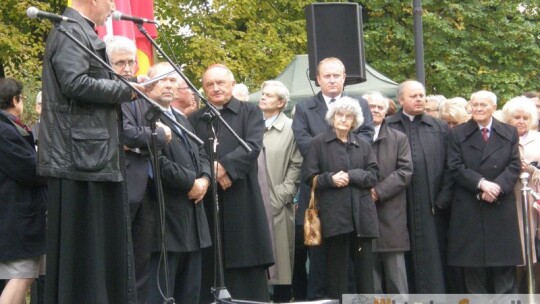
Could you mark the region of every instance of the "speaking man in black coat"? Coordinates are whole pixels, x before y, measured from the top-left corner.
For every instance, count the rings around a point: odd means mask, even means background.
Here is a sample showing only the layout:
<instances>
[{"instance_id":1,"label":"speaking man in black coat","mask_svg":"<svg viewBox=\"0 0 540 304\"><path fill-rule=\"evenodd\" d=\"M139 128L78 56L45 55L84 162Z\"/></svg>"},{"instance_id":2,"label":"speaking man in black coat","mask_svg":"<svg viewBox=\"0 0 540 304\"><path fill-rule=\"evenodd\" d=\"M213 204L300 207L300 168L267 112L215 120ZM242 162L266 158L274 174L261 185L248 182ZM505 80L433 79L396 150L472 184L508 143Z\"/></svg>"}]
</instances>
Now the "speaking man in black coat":
<instances>
[{"instance_id":1,"label":"speaking man in black coat","mask_svg":"<svg viewBox=\"0 0 540 304\"><path fill-rule=\"evenodd\" d=\"M295 107L295 114L292 126L296 142L303 159L307 156L312 138L330 128L325 119L326 114L330 106L344 95L344 85L346 77L345 66L338 58L330 57L322 60L319 64L317 70L317 80L322 90L316 95L300 102ZM301 299L305 296L310 300L326 298L325 262L324 249L320 246L309 248L309 256L310 262L307 286L307 296L303 290L305 287L300 278L305 275L306 253L306 248L303 244L303 234L304 214L309 202L310 186L301 182L299 191L298 206L296 215L295 268L293 278L293 287L295 299ZM358 98L363 115L364 121L354 132L370 143L372 142L374 132L371 114L367 103L363 98ZM300 179L305 181L305 176Z\"/></svg>"},{"instance_id":2,"label":"speaking man in black coat","mask_svg":"<svg viewBox=\"0 0 540 304\"><path fill-rule=\"evenodd\" d=\"M38 154L38 174L48 178L47 257L46 303L76 303L83 301L94 303L128 303L135 300L134 276L131 258L132 252L128 231L129 213L125 194L121 116L119 104L135 98L136 94L130 87L115 79L109 71L58 30L54 27L48 36L43 65L43 95ZM105 23L114 8L114 2L107 0L72 0L72 6L65 10L64 15L78 22L62 22L62 26L97 56L106 61L105 44L96 34L94 27Z\"/></svg>"},{"instance_id":3,"label":"speaking man in black coat","mask_svg":"<svg viewBox=\"0 0 540 304\"><path fill-rule=\"evenodd\" d=\"M249 153L243 149L229 131L216 119L213 124L218 142L215 166L219 197L223 246L225 284L233 298L245 300L268 301L269 297L266 269L274 263L270 233L257 176L258 168L257 158L262 149L264 122L262 113L255 104L240 101L232 97L232 89L235 83L233 73L225 65L218 64L208 67L202 78L203 88L209 101L220 110L222 117L231 127L253 150ZM211 135L208 131L208 123L204 116L208 112L208 108L203 108L191 114L189 118L198 136L203 140L207 140ZM204 259L203 280L203 296L207 296L213 281L213 255L211 251ZM205 204L214 204L210 193L205 199Z\"/></svg>"},{"instance_id":4,"label":"speaking man in black coat","mask_svg":"<svg viewBox=\"0 0 540 304\"><path fill-rule=\"evenodd\" d=\"M448 154L448 165L455 182L455 189L450 220L448 254L449 265L463 267L466 292L474 294L504 294L517 292L515 277L516 265L522 264L522 257L514 189L520 172L519 137L515 128L500 122L492 117L497 105L495 93L487 91L480 91L472 94L470 102L472 111L472 118L466 123L453 128L450 135Z\"/></svg>"}]
</instances>

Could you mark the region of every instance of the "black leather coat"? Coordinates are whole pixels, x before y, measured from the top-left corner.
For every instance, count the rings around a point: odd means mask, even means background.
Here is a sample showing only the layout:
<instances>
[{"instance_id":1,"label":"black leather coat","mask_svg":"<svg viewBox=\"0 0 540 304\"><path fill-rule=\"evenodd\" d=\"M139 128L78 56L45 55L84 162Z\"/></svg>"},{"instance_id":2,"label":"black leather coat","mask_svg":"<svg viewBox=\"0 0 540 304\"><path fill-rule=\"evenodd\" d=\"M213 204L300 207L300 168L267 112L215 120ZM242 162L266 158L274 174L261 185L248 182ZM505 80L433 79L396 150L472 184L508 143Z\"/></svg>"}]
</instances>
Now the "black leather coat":
<instances>
[{"instance_id":1,"label":"black leather coat","mask_svg":"<svg viewBox=\"0 0 540 304\"><path fill-rule=\"evenodd\" d=\"M132 90L126 85L117 80L113 80L111 75L102 65L54 27L47 39L47 46L43 62L43 98L40 131L40 146L38 154L38 171L40 175L86 181L122 181L120 157L123 148L120 141L121 117L119 102L131 100ZM73 9L67 8L64 15L79 22L79 24L63 22L60 25L106 62L105 43L99 39L90 22Z\"/></svg>"}]
</instances>

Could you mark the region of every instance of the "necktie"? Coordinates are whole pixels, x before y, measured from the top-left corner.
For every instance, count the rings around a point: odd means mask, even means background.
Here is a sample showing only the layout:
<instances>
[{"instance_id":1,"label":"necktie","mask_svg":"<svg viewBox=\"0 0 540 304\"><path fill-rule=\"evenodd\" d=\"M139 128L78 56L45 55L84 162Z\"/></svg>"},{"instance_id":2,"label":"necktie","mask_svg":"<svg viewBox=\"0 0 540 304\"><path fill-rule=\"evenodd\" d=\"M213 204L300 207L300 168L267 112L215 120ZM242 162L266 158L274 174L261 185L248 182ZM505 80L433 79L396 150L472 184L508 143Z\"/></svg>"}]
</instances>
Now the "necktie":
<instances>
[{"instance_id":1,"label":"necktie","mask_svg":"<svg viewBox=\"0 0 540 304\"><path fill-rule=\"evenodd\" d=\"M329 103L331 104L335 102L337 100L335 98L331 98Z\"/></svg>"},{"instance_id":2,"label":"necktie","mask_svg":"<svg viewBox=\"0 0 540 304\"><path fill-rule=\"evenodd\" d=\"M194 153L191 147L186 135L185 134L180 128L175 125L174 126L174 127L177 131L183 143L189 152L191 157L193 161L195 161L195 157L193 153ZM173 121L178 122L176 118L172 112L172 110L170 111L165 111L164 113L173 120Z\"/></svg>"},{"instance_id":3,"label":"necktie","mask_svg":"<svg viewBox=\"0 0 540 304\"><path fill-rule=\"evenodd\" d=\"M487 142L489 137L488 135L488 131L490 131L486 128L483 128L481 129L483 138L485 142Z\"/></svg>"}]
</instances>

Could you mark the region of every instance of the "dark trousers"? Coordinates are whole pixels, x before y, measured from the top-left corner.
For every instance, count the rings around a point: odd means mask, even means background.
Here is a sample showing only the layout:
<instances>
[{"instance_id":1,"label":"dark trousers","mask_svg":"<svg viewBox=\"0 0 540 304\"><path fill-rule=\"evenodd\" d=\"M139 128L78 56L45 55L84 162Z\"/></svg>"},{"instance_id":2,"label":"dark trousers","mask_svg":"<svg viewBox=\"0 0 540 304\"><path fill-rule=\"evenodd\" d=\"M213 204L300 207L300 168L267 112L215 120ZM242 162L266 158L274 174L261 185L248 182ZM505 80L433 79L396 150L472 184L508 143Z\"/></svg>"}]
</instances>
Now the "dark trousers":
<instances>
[{"instance_id":1,"label":"dark trousers","mask_svg":"<svg viewBox=\"0 0 540 304\"><path fill-rule=\"evenodd\" d=\"M141 203L130 203L131 227L135 270L137 294L137 303L142 304L146 303L148 295L148 285L150 266L151 248L155 208L155 202L150 197L148 190Z\"/></svg>"},{"instance_id":2,"label":"dark trousers","mask_svg":"<svg viewBox=\"0 0 540 304\"><path fill-rule=\"evenodd\" d=\"M167 256L169 277L169 286L171 294L175 300L175 303L199 303L199 299L201 286L201 267L202 259L201 250L190 252L167 252ZM164 301L162 294L166 295L164 264L160 252L152 253L150 265L150 271L148 304L162 304ZM158 277L159 279L159 288L158 285Z\"/></svg>"},{"instance_id":3,"label":"dark trousers","mask_svg":"<svg viewBox=\"0 0 540 304\"><path fill-rule=\"evenodd\" d=\"M295 225L295 242L294 261L294 265L292 282L293 296L295 301L305 301L307 298L307 272L306 265L308 258L308 248L304 244L304 230L303 225Z\"/></svg>"},{"instance_id":4,"label":"dark trousers","mask_svg":"<svg viewBox=\"0 0 540 304\"><path fill-rule=\"evenodd\" d=\"M506 266L504 267L463 267L465 282L465 286L467 293L474 294L512 294L518 292L515 281L516 271L516 266Z\"/></svg>"},{"instance_id":5,"label":"dark trousers","mask_svg":"<svg viewBox=\"0 0 540 304\"><path fill-rule=\"evenodd\" d=\"M349 272L351 268L349 264L353 260L354 277L355 281L356 292L363 294L372 294L374 290L373 272L374 260L372 249L371 239L361 238L357 238L354 233L349 234L344 234L323 239L326 245L326 257L327 289L328 297L335 299L341 299L342 295L350 293L349 286Z\"/></svg>"},{"instance_id":6,"label":"dark trousers","mask_svg":"<svg viewBox=\"0 0 540 304\"><path fill-rule=\"evenodd\" d=\"M266 267L258 266L252 266L254 267L233 268L225 269L224 274L226 286L234 300L247 300L251 301L268 302L269 300L268 283Z\"/></svg>"},{"instance_id":7,"label":"dark trousers","mask_svg":"<svg viewBox=\"0 0 540 304\"><path fill-rule=\"evenodd\" d=\"M274 303L287 303L291 302L292 296L292 290L291 285L287 285L283 284L284 285L273 285L273 297L272 299Z\"/></svg>"},{"instance_id":8,"label":"dark trousers","mask_svg":"<svg viewBox=\"0 0 540 304\"><path fill-rule=\"evenodd\" d=\"M309 269L307 289L307 300L313 300L322 299L327 297L326 282L326 246L326 239L324 239L321 245L317 246L309 247L308 251L309 257Z\"/></svg>"}]
</instances>

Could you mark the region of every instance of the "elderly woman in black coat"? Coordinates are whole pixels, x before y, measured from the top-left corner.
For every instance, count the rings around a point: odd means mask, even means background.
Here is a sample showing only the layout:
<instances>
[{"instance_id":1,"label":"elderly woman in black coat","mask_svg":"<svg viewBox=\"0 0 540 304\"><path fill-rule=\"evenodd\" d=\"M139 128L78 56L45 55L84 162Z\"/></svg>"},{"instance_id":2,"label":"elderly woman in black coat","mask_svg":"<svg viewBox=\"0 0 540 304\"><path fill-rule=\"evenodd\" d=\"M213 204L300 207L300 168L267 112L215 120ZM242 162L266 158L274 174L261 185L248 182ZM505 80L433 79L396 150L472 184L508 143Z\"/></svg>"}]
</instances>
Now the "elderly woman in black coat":
<instances>
[{"instance_id":1,"label":"elderly woman in black coat","mask_svg":"<svg viewBox=\"0 0 540 304\"><path fill-rule=\"evenodd\" d=\"M29 128L20 121L23 111L24 98L21 83L12 78L0 78L0 280L9 280L0 297L0 303L24 303L25 295L32 282L38 275L42 274L45 248L45 180L36 176L36 153L33 137Z\"/></svg>"},{"instance_id":2,"label":"elderly woman in black coat","mask_svg":"<svg viewBox=\"0 0 540 304\"><path fill-rule=\"evenodd\" d=\"M353 259L356 279L356 293L373 293L371 240L379 235L376 207L371 198L370 189L375 186L379 178L379 170L375 156L372 152L370 144L351 132L363 123L362 111L357 100L349 97L343 97L332 105L327 113L326 118L331 127L326 131L313 138L306 160L307 181L311 181L317 175L317 182L318 204L322 230L323 241L326 247L327 288L328 297L341 298L341 294L355 292L347 289L349 261Z\"/></svg>"}]
</instances>

